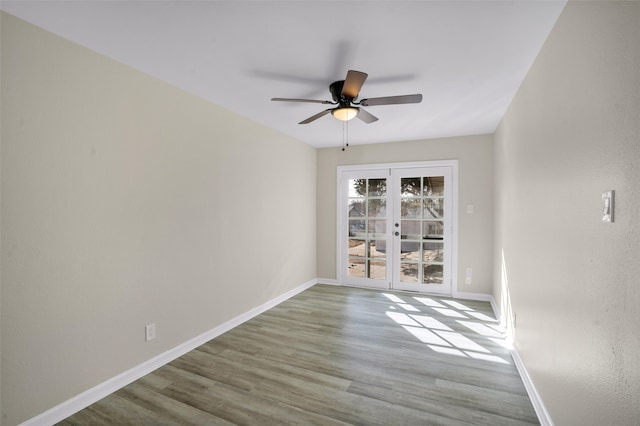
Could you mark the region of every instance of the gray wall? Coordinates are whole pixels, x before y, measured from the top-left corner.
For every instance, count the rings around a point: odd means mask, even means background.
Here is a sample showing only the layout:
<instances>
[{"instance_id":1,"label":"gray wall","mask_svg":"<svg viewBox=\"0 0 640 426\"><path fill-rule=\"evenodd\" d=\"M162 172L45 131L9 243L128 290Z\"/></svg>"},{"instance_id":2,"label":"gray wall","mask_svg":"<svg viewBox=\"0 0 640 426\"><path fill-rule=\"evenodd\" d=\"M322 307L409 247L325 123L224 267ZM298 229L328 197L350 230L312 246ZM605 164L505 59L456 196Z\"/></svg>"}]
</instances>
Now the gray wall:
<instances>
[{"instance_id":1,"label":"gray wall","mask_svg":"<svg viewBox=\"0 0 640 426\"><path fill-rule=\"evenodd\" d=\"M315 214L316 150L3 13L2 18L2 141L1 145L2 309L2 425L11 425L28 419L112 377L264 303L316 277ZM158 338L144 342L144 325L156 323Z\"/></svg>"},{"instance_id":2,"label":"gray wall","mask_svg":"<svg viewBox=\"0 0 640 426\"><path fill-rule=\"evenodd\" d=\"M506 317L511 318L509 310L516 313L515 344L556 425L640 425L640 215L640 2L569 2L513 101L496 134L495 156L496 170L495 298L500 301ZM613 224L601 223L601 192L615 189L616 216Z\"/></svg>"},{"instance_id":3,"label":"gray wall","mask_svg":"<svg viewBox=\"0 0 640 426\"><path fill-rule=\"evenodd\" d=\"M318 149L318 181L317 194L318 216L317 222L318 278L336 279L336 217L337 165L348 165L458 159L459 173L458 287L459 292L481 293L490 294L492 282L492 255L491 251L493 236L493 135L481 135L440 139L354 146L349 147L344 153L340 148ZM473 267L473 278L471 286L464 284L465 267ZM474 214L466 214L466 204L474 204Z\"/></svg>"}]
</instances>

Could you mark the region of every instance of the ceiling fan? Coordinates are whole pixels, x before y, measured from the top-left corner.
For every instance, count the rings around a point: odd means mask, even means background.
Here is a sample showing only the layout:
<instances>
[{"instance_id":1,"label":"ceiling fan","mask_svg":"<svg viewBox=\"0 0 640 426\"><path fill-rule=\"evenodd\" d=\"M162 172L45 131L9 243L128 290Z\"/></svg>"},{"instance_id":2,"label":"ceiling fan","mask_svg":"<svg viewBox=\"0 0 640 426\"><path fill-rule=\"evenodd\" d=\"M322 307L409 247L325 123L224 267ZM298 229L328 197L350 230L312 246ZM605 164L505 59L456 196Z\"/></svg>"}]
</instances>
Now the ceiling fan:
<instances>
[{"instance_id":1,"label":"ceiling fan","mask_svg":"<svg viewBox=\"0 0 640 426\"><path fill-rule=\"evenodd\" d=\"M329 108L302 121L298 124L308 124L330 113L337 119L341 121L347 121L356 117L366 123L373 123L379 119L359 106L369 106L418 103L422 102L422 94L417 94L382 97L363 99L358 102L356 100L368 74L359 71L349 70L345 80L335 81L328 87L334 101L288 98L272 98L271 101L290 102L317 103L323 104L338 105L333 108Z\"/></svg>"}]
</instances>

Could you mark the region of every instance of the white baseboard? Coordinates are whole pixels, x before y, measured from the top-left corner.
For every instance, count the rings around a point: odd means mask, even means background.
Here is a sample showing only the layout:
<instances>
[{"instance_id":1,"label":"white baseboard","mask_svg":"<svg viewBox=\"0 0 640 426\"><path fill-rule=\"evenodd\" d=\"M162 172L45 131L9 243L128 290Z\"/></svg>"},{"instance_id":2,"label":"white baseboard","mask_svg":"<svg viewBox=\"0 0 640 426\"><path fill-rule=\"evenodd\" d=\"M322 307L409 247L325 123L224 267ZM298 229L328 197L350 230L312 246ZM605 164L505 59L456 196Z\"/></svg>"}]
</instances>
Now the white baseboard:
<instances>
[{"instance_id":1,"label":"white baseboard","mask_svg":"<svg viewBox=\"0 0 640 426\"><path fill-rule=\"evenodd\" d=\"M279 296L204 333L169 350L104 382L48 410L43 413L24 422L19 426L35 426L52 425L59 422L151 372L183 355L231 329L279 304L318 283L318 279L313 279Z\"/></svg>"},{"instance_id":2,"label":"white baseboard","mask_svg":"<svg viewBox=\"0 0 640 426\"><path fill-rule=\"evenodd\" d=\"M506 334L506 323L504 322L504 318L502 318L501 310L499 308L492 294L488 299L495 317L497 320L501 331Z\"/></svg>"},{"instance_id":3,"label":"white baseboard","mask_svg":"<svg viewBox=\"0 0 640 426\"><path fill-rule=\"evenodd\" d=\"M494 298L493 295L490 295L490 299L489 300L490 304L495 316L499 323L499 324L503 325L503 321L502 317L501 312L498 307Z\"/></svg>"},{"instance_id":4,"label":"white baseboard","mask_svg":"<svg viewBox=\"0 0 640 426\"><path fill-rule=\"evenodd\" d=\"M492 296L488 294L481 293L461 292L457 291L453 291L452 296L453 297L459 299L473 300L490 302Z\"/></svg>"},{"instance_id":5,"label":"white baseboard","mask_svg":"<svg viewBox=\"0 0 640 426\"><path fill-rule=\"evenodd\" d=\"M333 285L340 286L343 285L339 283L336 279L332 279L318 278L317 281L317 283L322 284Z\"/></svg>"},{"instance_id":6,"label":"white baseboard","mask_svg":"<svg viewBox=\"0 0 640 426\"><path fill-rule=\"evenodd\" d=\"M539 421L542 426L553 426L553 423L549 414L545 407L541 397L537 391L529 374L517 350L512 344L510 352L515 365L522 380L528 395L531 401ZM495 316L503 330L506 330L506 325L499 309L493 296L490 296L490 303Z\"/></svg>"},{"instance_id":7,"label":"white baseboard","mask_svg":"<svg viewBox=\"0 0 640 426\"><path fill-rule=\"evenodd\" d=\"M553 423L549 414L545 407L541 397L537 391L519 354L516 348L514 348L510 351L515 364L526 389L535 411L542 426L553 426Z\"/></svg>"}]
</instances>

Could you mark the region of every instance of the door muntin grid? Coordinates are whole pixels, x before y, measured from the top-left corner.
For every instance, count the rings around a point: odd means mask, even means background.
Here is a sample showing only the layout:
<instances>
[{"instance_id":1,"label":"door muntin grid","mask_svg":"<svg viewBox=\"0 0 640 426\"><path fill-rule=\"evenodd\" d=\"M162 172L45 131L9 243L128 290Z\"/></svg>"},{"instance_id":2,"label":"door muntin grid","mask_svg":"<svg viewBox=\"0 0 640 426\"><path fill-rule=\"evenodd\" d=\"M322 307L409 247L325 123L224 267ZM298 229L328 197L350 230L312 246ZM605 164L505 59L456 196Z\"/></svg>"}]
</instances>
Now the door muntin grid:
<instances>
[{"instance_id":1,"label":"door muntin grid","mask_svg":"<svg viewBox=\"0 0 640 426\"><path fill-rule=\"evenodd\" d=\"M399 220L400 238L400 282L417 283L435 285L442 285L444 281L444 221L445 205L444 192L445 180L444 176L416 176L412 177L401 177L400 182L400 216Z\"/></svg>"},{"instance_id":2,"label":"door muntin grid","mask_svg":"<svg viewBox=\"0 0 640 426\"><path fill-rule=\"evenodd\" d=\"M392 166L385 169L365 166L339 167L338 172L339 189L338 265L339 283L376 288L386 288L440 294L451 294L455 277L453 265L455 261L455 218L453 214L457 196L455 183L456 163L452 161Z\"/></svg>"},{"instance_id":3,"label":"door muntin grid","mask_svg":"<svg viewBox=\"0 0 640 426\"><path fill-rule=\"evenodd\" d=\"M386 248L387 228L387 178L355 178L348 181L348 253L347 276L352 277L365 278L384 281L387 277L387 252Z\"/></svg>"}]
</instances>

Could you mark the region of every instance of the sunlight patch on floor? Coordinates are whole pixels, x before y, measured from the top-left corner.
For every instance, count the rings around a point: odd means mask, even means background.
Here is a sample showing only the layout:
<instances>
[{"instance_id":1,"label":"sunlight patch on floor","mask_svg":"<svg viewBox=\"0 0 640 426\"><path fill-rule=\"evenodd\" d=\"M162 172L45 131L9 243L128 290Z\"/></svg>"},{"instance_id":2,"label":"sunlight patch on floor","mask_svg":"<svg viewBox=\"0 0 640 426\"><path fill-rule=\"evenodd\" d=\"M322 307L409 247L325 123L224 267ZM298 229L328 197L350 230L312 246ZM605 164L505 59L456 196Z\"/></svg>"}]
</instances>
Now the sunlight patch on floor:
<instances>
[{"instance_id":1,"label":"sunlight patch on floor","mask_svg":"<svg viewBox=\"0 0 640 426\"><path fill-rule=\"evenodd\" d=\"M433 307L445 308L445 306L434 300L430 298L426 297L414 297L412 298L423 304L426 306Z\"/></svg>"},{"instance_id":2,"label":"sunlight patch on floor","mask_svg":"<svg viewBox=\"0 0 640 426\"><path fill-rule=\"evenodd\" d=\"M435 318L423 315L419 315L411 314L410 317L415 320L419 322L423 326L432 329L436 329L450 331L454 330L447 326Z\"/></svg>"},{"instance_id":3,"label":"sunlight patch on floor","mask_svg":"<svg viewBox=\"0 0 640 426\"><path fill-rule=\"evenodd\" d=\"M436 307L432 308L441 314L450 317L463 318L467 318L465 315L455 310L446 308L434 308Z\"/></svg>"},{"instance_id":4,"label":"sunlight patch on floor","mask_svg":"<svg viewBox=\"0 0 640 426\"><path fill-rule=\"evenodd\" d=\"M408 302L398 295L387 293L382 294L392 303L386 312L386 316L432 350L438 353L510 365L509 361L494 353L482 344L483 341L508 350L511 346L505 340L496 319L475 310L463 303L453 300L438 300L428 297L410 297L421 305L416 306ZM428 314L429 310L452 320L459 325L456 330L438 319ZM477 336L476 340L467 336Z\"/></svg>"}]
</instances>

